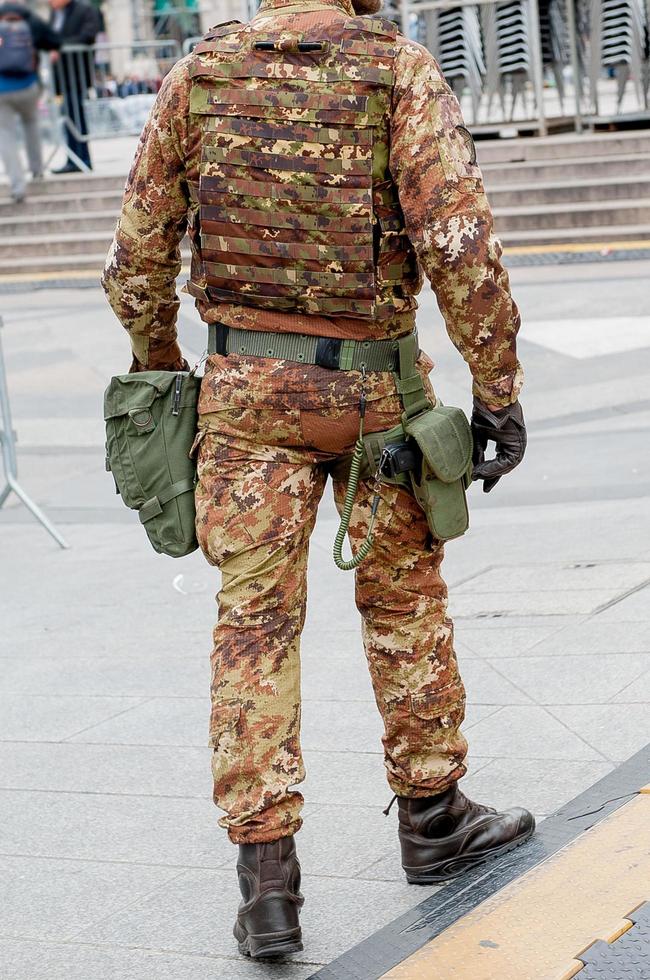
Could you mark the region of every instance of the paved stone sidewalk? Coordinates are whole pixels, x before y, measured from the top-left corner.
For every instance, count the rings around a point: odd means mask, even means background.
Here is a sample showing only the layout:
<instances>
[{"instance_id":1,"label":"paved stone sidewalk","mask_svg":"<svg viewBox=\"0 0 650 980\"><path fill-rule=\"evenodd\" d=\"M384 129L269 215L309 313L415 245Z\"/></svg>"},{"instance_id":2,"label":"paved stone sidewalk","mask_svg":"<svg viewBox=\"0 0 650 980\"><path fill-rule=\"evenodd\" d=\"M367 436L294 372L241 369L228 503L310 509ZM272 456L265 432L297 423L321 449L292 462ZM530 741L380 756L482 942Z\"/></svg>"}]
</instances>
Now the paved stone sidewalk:
<instances>
[{"instance_id":1,"label":"paved stone sidewalk","mask_svg":"<svg viewBox=\"0 0 650 980\"><path fill-rule=\"evenodd\" d=\"M196 555L176 561L153 554L135 517L123 508L103 470L101 394L109 375L127 369L127 342L97 289L2 296L3 331L24 485L59 525L73 547L61 552L14 499L0 513L0 670L0 977L4 980L151 980L226 980L257 977L304 978L430 893L403 883L398 859L395 810L383 817L390 793L383 777L379 724L364 663L350 576L336 570L330 556L337 518L328 495L313 539L308 620L304 638L304 745L307 768L305 826L298 839L305 876L305 952L291 965L254 965L237 957L230 931L236 896L234 850L216 824L218 813L212 805L207 741L209 648L218 575ZM527 463L487 497L472 489L472 533L449 546L446 569L457 627L459 657L468 690L469 792L499 806L523 803L541 817L583 790L647 742L650 725L650 464L648 457L650 338L644 325L648 265L626 264L515 270L515 287L532 339L520 345L529 380L524 403L531 430ZM430 294L425 294L420 321L423 344L439 363L433 382L445 402L469 406L467 371L445 338ZM204 335L189 302L184 301L180 332L190 359L201 353ZM568 319L593 323L595 358L571 347ZM631 326L619 335L609 317L630 318ZM543 320L561 326L547 334L533 325Z\"/></svg>"}]
</instances>

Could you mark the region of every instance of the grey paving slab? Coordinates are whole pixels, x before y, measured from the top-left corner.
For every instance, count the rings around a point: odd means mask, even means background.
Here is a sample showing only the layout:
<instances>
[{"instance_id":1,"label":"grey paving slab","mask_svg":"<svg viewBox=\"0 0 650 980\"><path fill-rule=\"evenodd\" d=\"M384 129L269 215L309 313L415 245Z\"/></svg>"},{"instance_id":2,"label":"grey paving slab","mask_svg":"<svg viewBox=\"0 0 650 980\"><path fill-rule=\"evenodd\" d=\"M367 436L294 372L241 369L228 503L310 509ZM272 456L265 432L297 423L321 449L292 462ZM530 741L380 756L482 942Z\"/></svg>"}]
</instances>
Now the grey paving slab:
<instances>
[{"instance_id":1,"label":"grey paving slab","mask_svg":"<svg viewBox=\"0 0 650 980\"><path fill-rule=\"evenodd\" d=\"M312 630L303 637L301 647L302 675L302 695L304 701L319 700L363 700L374 701L374 696L359 631L341 631L340 638L332 630L322 634Z\"/></svg>"},{"instance_id":2,"label":"grey paving slab","mask_svg":"<svg viewBox=\"0 0 650 980\"><path fill-rule=\"evenodd\" d=\"M309 806L305 813L304 823L298 840L301 864L305 874L322 875L338 878L353 878L378 859L398 849L396 823L382 813L394 795L388 787L379 803L365 806L352 806L342 798L338 804Z\"/></svg>"},{"instance_id":3,"label":"grey paving slab","mask_svg":"<svg viewBox=\"0 0 650 980\"><path fill-rule=\"evenodd\" d=\"M616 595L637 586L650 577L650 562L589 562L567 563L537 563L526 565L497 565L456 586L455 594L496 593L519 591L604 590Z\"/></svg>"},{"instance_id":4,"label":"grey paving slab","mask_svg":"<svg viewBox=\"0 0 650 980\"><path fill-rule=\"evenodd\" d=\"M125 714L89 728L69 741L150 745L181 745L201 747L207 745L210 709L208 685L205 685L205 697L199 698L154 698L133 709L132 717Z\"/></svg>"},{"instance_id":5,"label":"grey paving slab","mask_svg":"<svg viewBox=\"0 0 650 980\"><path fill-rule=\"evenodd\" d=\"M117 752L114 745L71 743L15 743L0 743L0 788L5 788L83 793L103 793L126 795L197 797L210 798L212 793L212 779L210 769L210 749L168 746L121 746Z\"/></svg>"},{"instance_id":6,"label":"grey paving slab","mask_svg":"<svg viewBox=\"0 0 650 980\"><path fill-rule=\"evenodd\" d=\"M635 621L650 625L650 584L644 588L631 594L614 605L600 613L598 618L603 624Z\"/></svg>"},{"instance_id":7,"label":"grey paving slab","mask_svg":"<svg viewBox=\"0 0 650 980\"><path fill-rule=\"evenodd\" d=\"M648 743L650 728L650 703L613 703L605 705L585 705L575 708L564 706L551 706L548 710L609 760L616 762L624 761Z\"/></svg>"},{"instance_id":8,"label":"grey paving slab","mask_svg":"<svg viewBox=\"0 0 650 980\"><path fill-rule=\"evenodd\" d=\"M310 701L304 708L302 716L302 745L304 750L315 750L357 752L361 749L365 751L380 751L383 726L375 703L368 701L359 701L352 705L348 702L320 701Z\"/></svg>"},{"instance_id":9,"label":"grey paving slab","mask_svg":"<svg viewBox=\"0 0 650 980\"><path fill-rule=\"evenodd\" d=\"M76 793L12 791L0 791L0 854L121 862L144 865L218 867L232 859L233 847L217 825L218 813L211 801L206 799L177 799Z\"/></svg>"},{"instance_id":10,"label":"grey paving slab","mask_svg":"<svg viewBox=\"0 0 650 980\"><path fill-rule=\"evenodd\" d=\"M498 665L494 666L487 662L478 659L465 661L462 665L462 676L466 689L468 699L472 704L501 705L528 703L532 700L529 694L521 689L507 677L506 672L502 672Z\"/></svg>"},{"instance_id":11,"label":"grey paving slab","mask_svg":"<svg viewBox=\"0 0 650 980\"><path fill-rule=\"evenodd\" d=\"M541 592L536 590L516 592L452 593L450 597L450 612L452 617L467 618L485 617L497 613L502 617L534 615L538 616L563 614L578 615L589 615L613 598L611 590L597 589L586 590L567 589Z\"/></svg>"},{"instance_id":12,"label":"grey paving slab","mask_svg":"<svg viewBox=\"0 0 650 980\"><path fill-rule=\"evenodd\" d=\"M506 706L471 729L471 748L476 755L498 757L509 759L541 759L601 761L606 757L569 730L544 708L533 705Z\"/></svg>"},{"instance_id":13,"label":"grey paving slab","mask_svg":"<svg viewBox=\"0 0 650 980\"><path fill-rule=\"evenodd\" d=\"M484 629L478 624L462 621L456 625L456 634L460 639L460 643L466 647L471 648L475 655L492 658L515 656L521 656L534 649L537 644L555 635L559 632L557 627L546 628L542 627L527 627Z\"/></svg>"},{"instance_id":14,"label":"grey paving slab","mask_svg":"<svg viewBox=\"0 0 650 980\"><path fill-rule=\"evenodd\" d=\"M181 872L177 869L158 867L141 867L125 864L0 856L0 904L3 910L0 925L0 933L3 937L44 938L64 940L96 921L123 908L169 882Z\"/></svg>"},{"instance_id":15,"label":"grey paving slab","mask_svg":"<svg viewBox=\"0 0 650 980\"><path fill-rule=\"evenodd\" d=\"M116 656L86 657L84 653L56 658L48 656L30 657L22 661L18 658L2 658L3 689L10 693L97 696L105 695L133 697L140 700L153 697L204 697L209 690L209 661L206 657L138 656L138 647L136 642L130 653L125 653L123 647Z\"/></svg>"},{"instance_id":16,"label":"grey paving slab","mask_svg":"<svg viewBox=\"0 0 650 980\"><path fill-rule=\"evenodd\" d=\"M67 738L102 721L125 713L143 702L143 698L131 697L70 697L54 695L2 694L0 698L0 740L39 740L44 737L51 741Z\"/></svg>"},{"instance_id":17,"label":"grey paving slab","mask_svg":"<svg viewBox=\"0 0 650 980\"><path fill-rule=\"evenodd\" d=\"M239 899L236 877L233 871L210 872L191 871L178 878L149 897L85 930L76 937L80 941L114 946L145 947L180 953L233 955L234 943L231 933L233 914ZM425 897L429 889L418 888L402 883L305 876L302 885L305 902L302 917L305 950L298 956L303 960L325 963Z\"/></svg>"},{"instance_id":18,"label":"grey paving slab","mask_svg":"<svg viewBox=\"0 0 650 980\"><path fill-rule=\"evenodd\" d=\"M600 616L567 625L533 647L535 655L544 655L563 656L567 654L589 656L594 654L643 653L650 653L650 622L619 621L614 625L603 621Z\"/></svg>"},{"instance_id":19,"label":"grey paving slab","mask_svg":"<svg viewBox=\"0 0 650 980\"><path fill-rule=\"evenodd\" d=\"M471 769L463 782L463 790L473 798L500 809L515 806L524 806L537 816L553 811L586 789L613 769L613 763L605 762L536 759L528 761L524 759L495 759L477 770Z\"/></svg>"},{"instance_id":20,"label":"grey paving slab","mask_svg":"<svg viewBox=\"0 0 650 980\"><path fill-rule=\"evenodd\" d=\"M351 805L364 805L385 806L391 794L386 778L382 752L350 752L304 751L304 759L307 776L300 789L307 801L316 804L329 804L339 802Z\"/></svg>"},{"instance_id":21,"label":"grey paving slab","mask_svg":"<svg viewBox=\"0 0 650 980\"><path fill-rule=\"evenodd\" d=\"M562 659L555 656L518 658L500 658L495 661L502 672L540 704L575 704L577 712L586 703L608 701L641 676L650 664L650 655L640 654L598 655L588 658L566 654Z\"/></svg>"},{"instance_id":22,"label":"grey paving slab","mask_svg":"<svg viewBox=\"0 0 650 980\"><path fill-rule=\"evenodd\" d=\"M612 700L614 703L619 701L628 703L633 702L637 702L646 703L650 702L650 669L620 691ZM645 657L650 658L650 653Z\"/></svg>"},{"instance_id":23,"label":"grey paving slab","mask_svg":"<svg viewBox=\"0 0 650 980\"><path fill-rule=\"evenodd\" d=\"M100 948L85 939L66 945L13 942L0 960L11 980L50 978L215 980L275 976L292 980L312 975L312 964L260 968L234 957L230 929L237 896L233 867L236 853L217 824L219 814L210 801L209 752L205 746L209 655L219 575L197 554L177 562L153 554L134 516L122 510L101 467L100 395L108 374L126 369L128 342L97 291L69 290L3 298L3 311L17 318L4 332L16 423L30 452L20 462L31 492L64 520L73 551L62 554L16 505L0 516L0 548L16 560L0 572L0 586L7 608L0 637L3 694L19 697L150 699L116 718L94 717L88 733L61 744L69 731L31 712L38 742L0 743L0 782L29 792L0 793L0 851L51 856L52 863L87 868L60 911L84 924L84 887L106 868L128 868L134 878L107 877L108 899L133 885L133 902L107 908ZM647 397L647 368L637 354L575 360L523 341L530 448L526 463L488 496L471 489L472 533L448 546L444 569L456 611L459 660L471 699L465 729L471 747L466 790L489 804L528 803L537 814L549 812L647 739L650 672L650 618L643 592L594 615L601 605L638 584L650 563L650 500L631 496L648 477L640 471L621 483L638 456L640 412L626 420L611 407ZM390 798L382 763L381 728L365 666L352 575L338 572L330 560L337 521L328 489L312 542L308 612L303 645L304 726L307 768L305 824L298 840L306 876L306 959L324 962L359 938L349 923L369 931L423 898L423 891L406 888L399 863L395 809L387 819L381 812ZM614 266L607 285L601 283L603 267L515 271L522 311L538 316L540 297L557 314L606 315L606 302L624 296L627 313L647 313L647 264L618 289ZM424 292L420 319L423 343L439 362L434 382L445 403L470 406L469 372L447 340L430 290ZM204 338L185 297L180 338L191 352ZM147 873L177 874L183 877L144 896L137 889ZM42 858L31 858L20 886L30 896L42 878ZM579 690L612 702L580 704ZM29 900L22 902L20 927L30 927ZM556 698L547 711L532 702L543 696ZM79 331L79 319L90 311L89 328ZM619 676L635 678L614 694Z\"/></svg>"},{"instance_id":24,"label":"grey paving slab","mask_svg":"<svg viewBox=\"0 0 650 980\"><path fill-rule=\"evenodd\" d=\"M314 965L291 964L286 962L268 963L262 967L241 957L220 957L210 954L202 956L183 955L173 952L162 954L155 950L130 950L112 947L97 948L89 945L4 940L0 942L0 980L39 980L46 977L50 980L88 980L91 976L105 980L169 980L268 980L307 980L314 972Z\"/></svg>"}]
</instances>

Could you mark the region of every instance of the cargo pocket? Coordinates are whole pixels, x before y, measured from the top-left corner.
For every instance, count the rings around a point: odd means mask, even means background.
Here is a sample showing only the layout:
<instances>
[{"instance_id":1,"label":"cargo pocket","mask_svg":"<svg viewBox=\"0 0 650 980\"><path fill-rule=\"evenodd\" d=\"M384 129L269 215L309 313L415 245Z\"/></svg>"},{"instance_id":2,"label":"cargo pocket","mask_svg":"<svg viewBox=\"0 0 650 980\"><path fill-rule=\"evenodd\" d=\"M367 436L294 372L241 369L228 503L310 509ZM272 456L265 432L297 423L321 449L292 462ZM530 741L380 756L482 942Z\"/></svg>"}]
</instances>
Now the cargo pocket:
<instances>
[{"instance_id":1,"label":"cargo pocket","mask_svg":"<svg viewBox=\"0 0 650 980\"><path fill-rule=\"evenodd\" d=\"M411 731L414 736L427 737L437 730L456 729L463 721L465 710L465 693L461 681L443 687L443 689L411 696Z\"/></svg>"},{"instance_id":2,"label":"cargo pocket","mask_svg":"<svg viewBox=\"0 0 650 980\"><path fill-rule=\"evenodd\" d=\"M212 707L210 721L208 746L214 749L220 748L226 751L238 738L238 728L241 712L241 704L237 702L215 702Z\"/></svg>"}]
</instances>

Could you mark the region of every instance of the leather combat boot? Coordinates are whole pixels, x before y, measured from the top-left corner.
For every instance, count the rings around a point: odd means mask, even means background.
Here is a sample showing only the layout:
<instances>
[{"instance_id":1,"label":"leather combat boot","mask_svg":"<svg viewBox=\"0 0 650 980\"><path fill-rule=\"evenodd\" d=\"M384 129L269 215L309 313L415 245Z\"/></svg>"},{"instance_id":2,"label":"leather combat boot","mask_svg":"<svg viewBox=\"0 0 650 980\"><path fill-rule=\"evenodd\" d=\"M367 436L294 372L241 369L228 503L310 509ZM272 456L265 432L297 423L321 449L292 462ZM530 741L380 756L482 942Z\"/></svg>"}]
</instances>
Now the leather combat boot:
<instances>
[{"instance_id":1,"label":"leather combat boot","mask_svg":"<svg viewBox=\"0 0 650 980\"><path fill-rule=\"evenodd\" d=\"M300 891L300 868L293 837L285 837L273 842L257 844L240 844L237 868L242 899L233 932L238 943L240 953L256 958L283 956L303 949L299 915L304 899Z\"/></svg>"},{"instance_id":2,"label":"leather combat boot","mask_svg":"<svg viewBox=\"0 0 650 980\"><path fill-rule=\"evenodd\" d=\"M399 834L403 866L408 882L422 884L437 883L457 876L481 863L501 855L525 842L534 833L535 823L533 815L523 808L516 808L500 813L494 809L472 802L463 794L456 783L445 792L436 796L421 798L398 797L399 819Z\"/></svg>"}]
</instances>

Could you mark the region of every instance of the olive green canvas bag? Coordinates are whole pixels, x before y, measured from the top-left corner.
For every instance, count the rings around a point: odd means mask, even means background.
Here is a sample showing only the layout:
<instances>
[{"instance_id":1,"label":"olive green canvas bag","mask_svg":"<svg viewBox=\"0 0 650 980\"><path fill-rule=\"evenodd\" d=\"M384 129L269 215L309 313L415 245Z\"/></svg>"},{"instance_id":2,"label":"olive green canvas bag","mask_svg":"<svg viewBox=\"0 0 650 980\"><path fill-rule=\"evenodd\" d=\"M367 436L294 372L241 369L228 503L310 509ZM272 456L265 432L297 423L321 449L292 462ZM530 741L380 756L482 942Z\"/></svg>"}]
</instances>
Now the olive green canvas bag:
<instances>
[{"instance_id":1,"label":"olive green canvas bag","mask_svg":"<svg viewBox=\"0 0 650 980\"><path fill-rule=\"evenodd\" d=\"M472 436L468 419L462 409L436 403L411 419L404 416L402 423L387 432L371 433L364 437L366 457L361 473L363 479L371 478L376 472L385 446L392 443L401 444L405 440L416 442L418 449L418 467L412 471L401 473L392 478L382 476L383 481L401 486L412 492L425 514L433 537L443 542L460 536L467 531L469 524L469 512L465 492L471 483L472 465Z\"/></svg>"},{"instance_id":2,"label":"olive green canvas bag","mask_svg":"<svg viewBox=\"0 0 650 980\"><path fill-rule=\"evenodd\" d=\"M106 427L106 468L113 474L117 491L128 508L137 510L152 545L156 551L174 557L181 557L197 549L194 490L196 479L196 465L190 454L197 428L197 405L201 379L188 372L147 371L113 377L105 393L104 412Z\"/></svg>"},{"instance_id":3,"label":"olive green canvas bag","mask_svg":"<svg viewBox=\"0 0 650 980\"><path fill-rule=\"evenodd\" d=\"M465 533L469 525L469 514L466 496L466 490L471 483L473 442L470 425L464 412L458 408L438 404L420 415L404 422L406 436L415 440L422 454L421 467L409 474L414 495L425 514L433 537L445 542Z\"/></svg>"}]
</instances>

